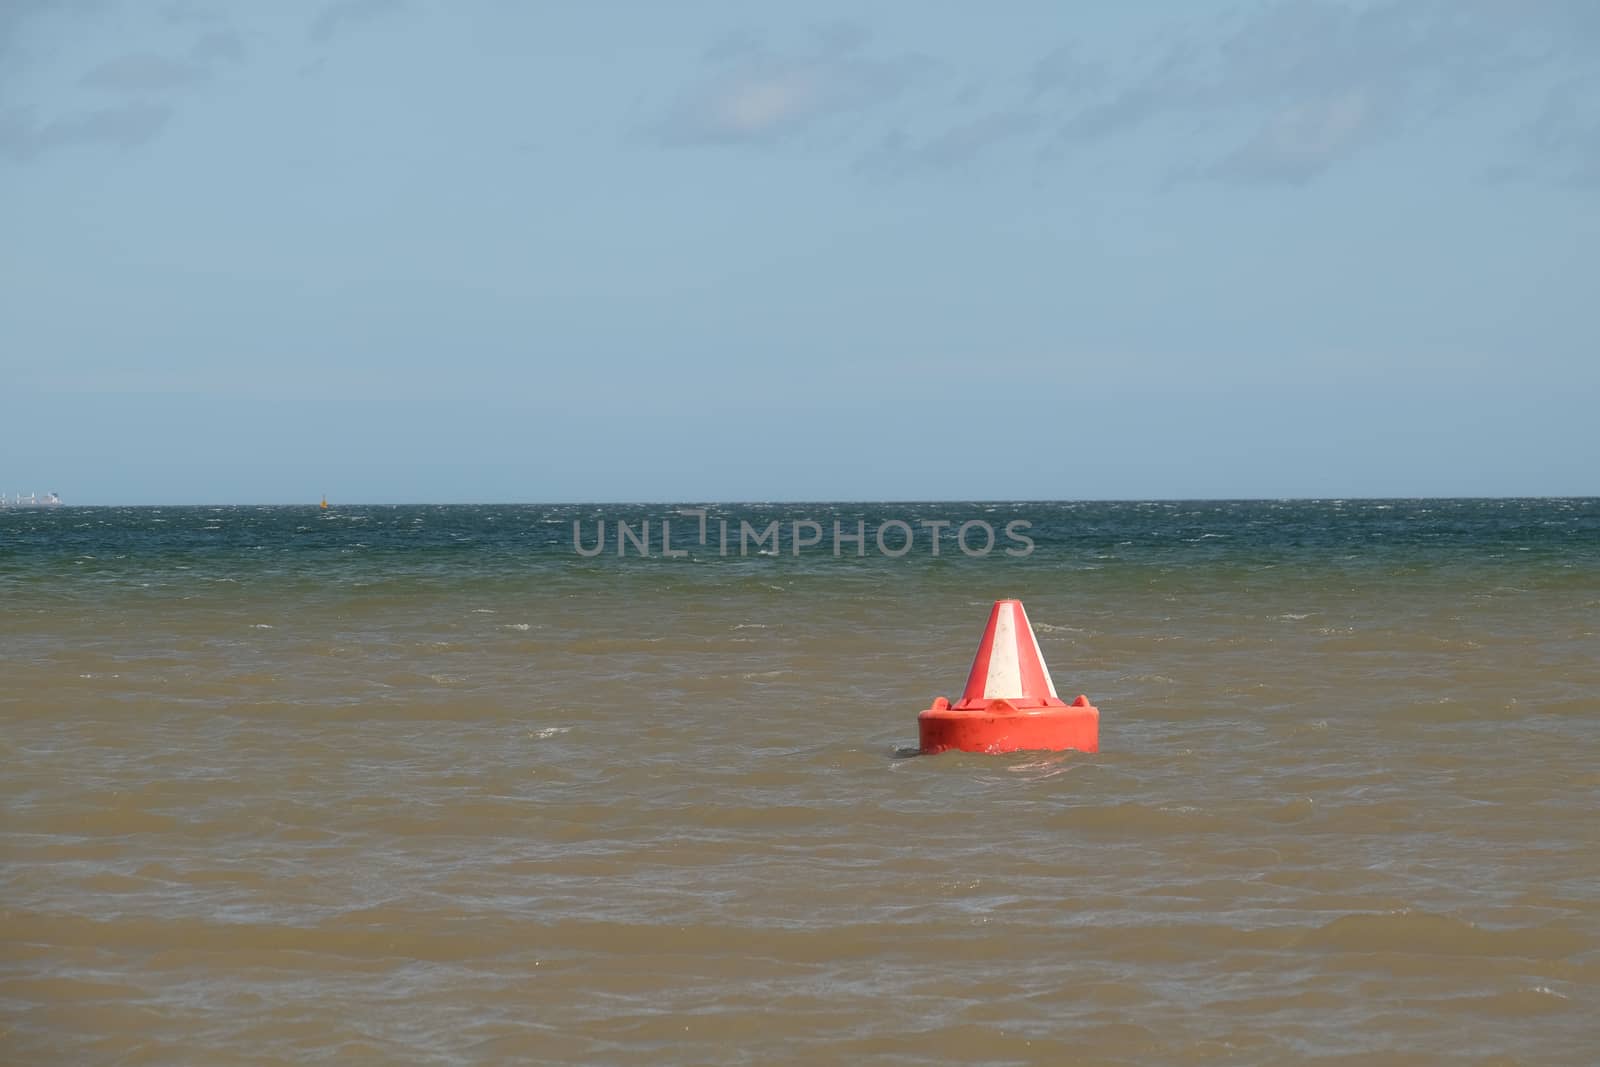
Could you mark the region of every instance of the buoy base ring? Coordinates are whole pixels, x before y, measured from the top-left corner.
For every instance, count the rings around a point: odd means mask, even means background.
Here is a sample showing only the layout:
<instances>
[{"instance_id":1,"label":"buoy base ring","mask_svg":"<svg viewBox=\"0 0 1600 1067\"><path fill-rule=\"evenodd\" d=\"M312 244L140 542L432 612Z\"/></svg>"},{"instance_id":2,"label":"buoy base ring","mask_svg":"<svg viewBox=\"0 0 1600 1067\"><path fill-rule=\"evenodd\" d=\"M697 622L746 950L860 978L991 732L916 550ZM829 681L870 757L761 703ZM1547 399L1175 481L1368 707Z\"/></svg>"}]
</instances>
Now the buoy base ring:
<instances>
[{"instance_id":1,"label":"buoy base ring","mask_svg":"<svg viewBox=\"0 0 1600 1067\"><path fill-rule=\"evenodd\" d=\"M1087 753L1098 753L1099 710L1086 702L1080 704L1017 709L1002 701L994 701L988 708L966 709L952 707L942 697L930 708L919 714L919 747L922 754L934 754L952 749L991 754L1019 751L1056 751L1075 750Z\"/></svg>"}]
</instances>

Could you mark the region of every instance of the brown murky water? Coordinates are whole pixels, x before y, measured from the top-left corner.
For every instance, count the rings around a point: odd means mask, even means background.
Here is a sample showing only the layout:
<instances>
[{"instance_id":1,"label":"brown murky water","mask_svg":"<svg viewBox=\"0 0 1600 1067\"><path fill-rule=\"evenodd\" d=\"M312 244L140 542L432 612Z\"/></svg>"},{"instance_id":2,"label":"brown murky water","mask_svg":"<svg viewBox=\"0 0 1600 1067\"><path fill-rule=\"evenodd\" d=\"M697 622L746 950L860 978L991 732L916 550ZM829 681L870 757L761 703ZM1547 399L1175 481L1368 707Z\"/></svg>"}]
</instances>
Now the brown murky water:
<instances>
[{"instance_id":1,"label":"brown murky water","mask_svg":"<svg viewBox=\"0 0 1600 1067\"><path fill-rule=\"evenodd\" d=\"M17 1064L919 1063L1586 1064L1600 1062L1600 579L1591 565L1496 563L1492 582L1427 567L1276 574L1213 564L1114 573L1055 565L923 570L834 562L672 571L553 563L540 575L454 582L449 574L313 580L129 555L122 564L12 559L1 622L0 1059ZM1102 707L1101 754L911 757L917 710L960 685L992 597L1023 596L1059 685Z\"/></svg>"}]
</instances>

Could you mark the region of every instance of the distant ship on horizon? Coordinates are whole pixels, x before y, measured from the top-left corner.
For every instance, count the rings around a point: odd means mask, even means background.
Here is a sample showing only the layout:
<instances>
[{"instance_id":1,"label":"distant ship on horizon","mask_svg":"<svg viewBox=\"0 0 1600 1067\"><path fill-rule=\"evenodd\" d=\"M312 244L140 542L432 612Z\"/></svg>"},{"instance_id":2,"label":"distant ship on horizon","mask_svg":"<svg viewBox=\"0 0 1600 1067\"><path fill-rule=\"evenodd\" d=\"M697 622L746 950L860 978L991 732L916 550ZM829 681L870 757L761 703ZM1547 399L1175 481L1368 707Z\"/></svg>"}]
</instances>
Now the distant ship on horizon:
<instances>
[{"instance_id":1,"label":"distant ship on horizon","mask_svg":"<svg viewBox=\"0 0 1600 1067\"><path fill-rule=\"evenodd\" d=\"M0 493L0 507L18 507L22 508L63 506L63 502L58 493L50 492L41 498L37 493L31 493L25 496L20 493L11 498Z\"/></svg>"}]
</instances>

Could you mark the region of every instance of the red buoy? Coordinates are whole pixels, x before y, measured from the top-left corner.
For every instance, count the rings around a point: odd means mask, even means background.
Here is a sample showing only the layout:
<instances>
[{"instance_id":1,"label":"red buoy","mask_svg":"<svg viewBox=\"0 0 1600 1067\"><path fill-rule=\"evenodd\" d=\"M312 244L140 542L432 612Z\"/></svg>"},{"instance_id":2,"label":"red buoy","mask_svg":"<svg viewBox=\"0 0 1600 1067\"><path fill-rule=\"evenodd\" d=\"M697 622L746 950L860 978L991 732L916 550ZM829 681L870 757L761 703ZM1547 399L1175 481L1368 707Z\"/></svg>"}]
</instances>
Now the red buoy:
<instances>
[{"instance_id":1,"label":"red buoy","mask_svg":"<svg viewBox=\"0 0 1600 1067\"><path fill-rule=\"evenodd\" d=\"M1069 705L1059 698L1021 601L1010 599L995 602L960 701L953 706L942 696L919 715L920 752L930 754L952 749L972 752L997 753L1025 750L1076 750L1092 753L1098 751L1099 711L1081 694Z\"/></svg>"}]
</instances>

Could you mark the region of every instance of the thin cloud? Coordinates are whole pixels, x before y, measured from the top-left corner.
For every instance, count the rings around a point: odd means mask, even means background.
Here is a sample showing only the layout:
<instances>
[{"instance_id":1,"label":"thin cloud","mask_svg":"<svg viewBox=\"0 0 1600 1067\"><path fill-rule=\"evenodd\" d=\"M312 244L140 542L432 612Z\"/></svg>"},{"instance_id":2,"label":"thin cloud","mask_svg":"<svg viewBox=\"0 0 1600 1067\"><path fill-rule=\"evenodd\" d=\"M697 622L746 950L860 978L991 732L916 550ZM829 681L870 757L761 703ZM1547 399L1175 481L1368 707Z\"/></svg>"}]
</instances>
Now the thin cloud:
<instances>
[{"instance_id":1,"label":"thin cloud","mask_svg":"<svg viewBox=\"0 0 1600 1067\"><path fill-rule=\"evenodd\" d=\"M41 119L34 108L21 101L11 102L6 76L26 67L33 19L86 14L92 9L89 3L53 3L49 0L0 0L0 162L23 164L50 153L75 147L112 147L127 150L143 145L159 134L172 118L173 108L166 103L142 98L113 106L81 108ZM158 89L188 81L195 72L167 65L160 57L142 55L110 61L88 72L80 81L86 88L116 91Z\"/></svg>"},{"instance_id":2,"label":"thin cloud","mask_svg":"<svg viewBox=\"0 0 1600 1067\"><path fill-rule=\"evenodd\" d=\"M1600 189L1600 78L1580 77L1564 81L1552 87L1546 97L1542 111L1525 132L1524 140L1546 164L1545 169L1561 181L1580 188Z\"/></svg>"},{"instance_id":3,"label":"thin cloud","mask_svg":"<svg viewBox=\"0 0 1600 1067\"><path fill-rule=\"evenodd\" d=\"M1414 140L1441 119L1460 123L1478 140L1484 159L1456 165L1464 173L1481 172L1513 130L1582 185L1600 170L1600 111L1592 87L1581 104L1552 103L1541 117L1537 102L1543 86L1600 68L1600 3L1588 0L1269 0L1220 17L1171 28L1132 57L1117 63L1083 41L1066 41L1017 73L983 114L971 115L975 91L949 105L918 91L930 73L949 69L927 57L885 54L850 24L817 31L805 47L775 50L747 32L722 38L705 53L702 70L653 123L663 144L767 146L825 126L868 139L873 146L856 166L862 173L901 174L957 167L1013 142L1032 141L1038 158L1081 160L1123 138L1161 137L1170 164L1162 178L1253 185L1307 186L1378 146Z\"/></svg>"},{"instance_id":4,"label":"thin cloud","mask_svg":"<svg viewBox=\"0 0 1600 1067\"><path fill-rule=\"evenodd\" d=\"M24 26L33 16L48 13L50 6L50 0L8 0L0 4L0 55L10 49L20 37Z\"/></svg>"},{"instance_id":5,"label":"thin cloud","mask_svg":"<svg viewBox=\"0 0 1600 1067\"><path fill-rule=\"evenodd\" d=\"M1271 115L1254 136L1227 156L1213 171L1213 177L1249 183L1304 185L1352 154L1378 134L1375 113L1364 93L1349 91L1325 100L1296 104Z\"/></svg>"},{"instance_id":6,"label":"thin cloud","mask_svg":"<svg viewBox=\"0 0 1600 1067\"><path fill-rule=\"evenodd\" d=\"M18 161L26 161L55 150L79 146L107 145L127 150L147 143L166 126L174 112L172 107L160 103L136 102L122 106L84 111L62 116L41 124L17 113L0 115L0 153Z\"/></svg>"},{"instance_id":7,"label":"thin cloud","mask_svg":"<svg viewBox=\"0 0 1600 1067\"><path fill-rule=\"evenodd\" d=\"M46 20L61 13L64 7L58 5L53 7L50 0L0 0L0 111L5 110L11 94L10 85L19 81L30 61L28 36L35 20Z\"/></svg>"},{"instance_id":8,"label":"thin cloud","mask_svg":"<svg viewBox=\"0 0 1600 1067\"><path fill-rule=\"evenodd\" d=\"M1020 111L996 111L963 121L925 140L915 141L898 130L891 132L861 161L860 169L867 172L898 176L920 171L943 171L967 165L999 145L1025 137L1035 132L1042 125L1037 114Z\"/></svg>"},{"instance_id":9,"label":"thin cloud","mask_svg":"<svg viewBox=\"0 0 1600 1067\"><path fill-rule=\"evenodd\" d=\"M194 64L176 61L148 53L137 53L122 56L103 62L82 77L81 84L88 87L117 92L140 92L169 90L185 87L206 77L204 69Z\"/></svg>"},{"instance_id":10,"label":"thin cloud","mask_svg":"<svg viewBox=\"0 0 1600 1067\"><path fill-rule=\"evenodd\" d=\"M726 37L707 52L704 73L684 89L654 125L655 134L666 144L683 146L769 143L843 115L870 111L900 96L937 66L930 58L911 54L881 57L865 54L865 35L846 27L834 26L818 32L813 48L787 52L773 51L749 36Z\"/></svg>"},{"instance_id":11,"label":"thin cloud","mask_svg":"<svg viewBox=\"0 0 1600 1067\"><path fill-rule=\"evenodd\" d=\"M189 59L176 59L148 52L126 54L102 61L77 80L83 88L130 98L120 106L72 110L41 120L30 110L13 108L0 112L0 158L22 164L58 150L82 146L99 146L131 150L152 141L171 123L180 93L210 79L219 63L241 63L248 53L241 37L228 28L216 28L199 35L189 49ZM167 22L180 25L195 20L192 12L175 8L167 13Z\"/></svg>"},{"instance_id":12,"label":"thin cloud","mask_svg":"<svg viewBox=\"0 0 1600 1067\"><path fill-rule=\"evenodd\" d=\"M322 9L308 27L307 34L312 41L325 42L361 26L381 19L404 10L407 5L405 0L334 0Z\"/></svg>"},{"instance_id":13,"label":"thin cloud","mask_svg":"<svg viewBox=\"0 0 1600 1067\"><path fill-rule=\"evenodd\" d=\"M248 49L242 37L231 30L215 30L206 33L197 39L189 51L190 58L199 63L208 64L216 62L242 63L248 56Z\"/></svg>"},{"instance_id":14,"label":"thin cloud","mask_svg":"<svg viewBox=\"0 0 1600 1067\"><path fill-rule=\"evenodd\" d=\"M1484 97L1514 91L1573 46L1563 33L1565 23L1585 16L1562 0L1533 0L1522 6L1495 0L1394 0L1359 6L1325 0L1280 0L1238 20L1195 29L1149 53L1144 69L1126 77L1101 99L1064 117L1058 129L1058 147L1081 146L1181 120L1186 133L1200 127L1213 146L1234 137L1233 145L1190 173L1221 181L1304 185L1386 137L1423 126ZM1202 153L1206 144L1182 141Z\"/></svg>"},{"instance_id":15,"label":"thin cloud","mask_svg":"<svg viewBox=\"0 0 1600 1067\"><path fill-rule=\"evenodd\" d=\"M1070 45L1063 45L1052 50L1034 64L1026 79L1029 99L1034 100L1054 94L1076 94L1095 87L1103 82L1104 72L1100 66L1083 59L1078 48Z\"/></svg>"}]
</instances>

